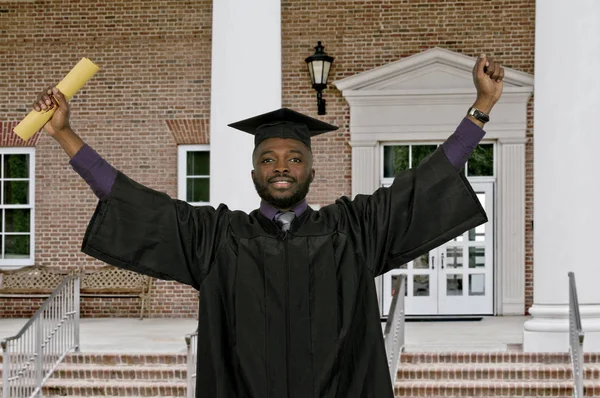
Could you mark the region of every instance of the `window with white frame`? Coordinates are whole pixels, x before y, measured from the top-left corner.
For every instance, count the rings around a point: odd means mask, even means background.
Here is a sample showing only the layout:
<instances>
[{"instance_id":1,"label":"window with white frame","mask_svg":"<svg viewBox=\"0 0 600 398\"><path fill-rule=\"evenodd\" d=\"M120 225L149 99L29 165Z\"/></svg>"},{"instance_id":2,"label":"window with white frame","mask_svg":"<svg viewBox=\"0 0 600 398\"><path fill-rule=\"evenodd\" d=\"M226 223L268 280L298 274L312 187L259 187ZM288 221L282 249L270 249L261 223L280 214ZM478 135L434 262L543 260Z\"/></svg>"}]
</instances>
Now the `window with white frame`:
<instances>
[{"instance_id":1,"label":"window with white frame","mask_svg":"<svg viewBox=\"0 0 600 398\"><path fill-rule=\"evenodd\" d=\"M34 148L0 148L0 226L1 244L0 267L5 268L25 266L34 264L34 234L35 152Z\"/></svg>"},{"instance_id":2,"label":"window with white frame","mask_svg":"<svg viewBox=\"0 0 600 398\"><path fill-rule=\"evenodd\" d=\"M439 145L427 143L413 143L409 144L383 144L381 156L381 186L390 186L398 173L405 170L418 166L420 162L436 150ZM465 168L462 170L468 178L491 178L495 177L495 145L492 143L481 143L475 149L467 161Z\"/></svg>"},{"instance_id":3,"label":"window with white frame","mask_svg":"<svg viewBox=\"0 0 600 398\"><path fill-rule=\"evenodd\" d=\"M209 203L210 197L210 145L180 145L178 148L178 195L179 199L183 200L193 205L205 205Z\"/></svg>"}]
</instances>

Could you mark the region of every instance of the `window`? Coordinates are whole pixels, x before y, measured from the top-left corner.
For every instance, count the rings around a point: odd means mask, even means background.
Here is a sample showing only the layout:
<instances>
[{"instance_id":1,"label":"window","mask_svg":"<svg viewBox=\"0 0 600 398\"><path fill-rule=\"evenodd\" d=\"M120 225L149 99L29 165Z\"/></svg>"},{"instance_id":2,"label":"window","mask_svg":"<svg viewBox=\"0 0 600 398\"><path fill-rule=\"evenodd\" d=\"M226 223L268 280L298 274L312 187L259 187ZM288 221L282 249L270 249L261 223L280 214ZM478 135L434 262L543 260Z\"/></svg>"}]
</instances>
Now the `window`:
<instances>
[{"instance_id":1,"label":"window","mask_svg":"<svg viewBox=\"0 0 600 398\"><path fill-rule=\"evenodd\" d=\"M439 144L404 144L400 145L392 144L383 144L382 151L381 186L387 186L391 185L396 175L400 172L417 166L424 159L436 150ZM469 158L463 171L468 178L479 177L495 177L495 152L493 143L484 143L477 146Z\"/></svg>"},{"instance_id":2,"label":"window","mask_svg":"<svg viewBox=\"0 0 600 398\"><path fill-rule=\"evenodd\" d=\"M183 200L193 205L205 205L209 203L210 197L210 149L209 145L180 145L178 148L178 195L179 199Z\"/></svg>"},{"instance_id":3,"label":"window","mask_svg":"<svg viewBox=\"0 0 600 398\"><path fill-rule=\"evenodd\" d=\"M1 242L0 265L4 268L25 266L34 264L34 231L35 155L34 148L0 148L0 208Z\"/></svg>"}]
</instances>

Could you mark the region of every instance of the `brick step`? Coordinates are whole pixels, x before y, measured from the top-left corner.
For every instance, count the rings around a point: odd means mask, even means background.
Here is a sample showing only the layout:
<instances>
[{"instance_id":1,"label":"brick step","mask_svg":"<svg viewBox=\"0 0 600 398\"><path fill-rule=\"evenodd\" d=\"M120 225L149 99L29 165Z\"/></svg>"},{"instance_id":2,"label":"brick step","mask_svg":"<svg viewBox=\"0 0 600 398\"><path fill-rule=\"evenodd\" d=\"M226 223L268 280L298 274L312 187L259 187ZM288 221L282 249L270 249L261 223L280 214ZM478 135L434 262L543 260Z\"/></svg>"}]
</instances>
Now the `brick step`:
<instances>
[{"instance_id":1,"label":"brick step","mask_svg":"<svg viewBox=\"0 0 600 398\"><path fill-rule=\"evenodd\" d=\"M187 369L185 365L153 365L112 365L78 364L62 364L53 372L52 379L93 379L116 380L163 380L167 381L174 380L186 380L187 374Z\"/></svg>"},{"instance_id":2,"label":"brick step","mask_svg":"<svg viewBox=\"0 0 600 398\"><path fill-rule=\"evenodd\" d=\"M512 352L443 352L439 353L431 352L420 352L412 353L402 353L400 361L402 363L422 364L445 363L492 363L519 363L542 364L569 364L571 361L568 353L534 353ZM584 353L584 362L592 364L600 363L600 353Z\"/></svg>"},{"instance_id":3,"label":"brick step","mask_svg":"<svg viewBox=\"0 0 600 398\"><path fill-rule=\"evenodd\" d=\"M186 381L172 381L168 382L156 381L94 380L63 380L54 378L47 381L46 385L42 388L42 393L44 397L59 396L80 396L84 397L97 396L112 396L119 397L128 396L151 397L181 397L186 396L187 386Z\"/></svg>"},{"instance_id":4,"label":"brick step","mask_svg":"<svg viewBox=\"0 0 600 398\"><path fill-rule=\"evenodd\" d=\"M447 364L402 364L398 370L398 379L403 380L504 380L550 381L572 380L572 368L570 364L554 364L550 365L542 364L513 363L491 364L460 364L451 363ZM586 365L584 379L589 380L600 380L600 365Z\"/></svg>"},{"instance_id":5,"label":"brick step","mask_svg":"<svg viewBox=\"0 0 600 398\"><path fill-rule=\"evenodd\" d=\"M182 365L187 363L187 355L182 353L94 353L86 352L84 353L74 353L69 355L64 359L63 363L70 364L86 364L109 365L159 365L157 364L173 365L177 364Z\"/></svg>"},{"instance_id":6,"label":"brick step","mask_svg":"<svg viewBox=\"0 0 600 398\"><path fill-rule=\"evenodd\" d=\"M436 381L425 380L417 381L396 382L394 389L395 397L464 397L539 397L543 396L562 397L573 397L573 386L572 381L554 382L549 383L530 381L510 382L488 381ZM600 383L592 382L584 382L584 396L600 396Z\"/></svg>"}]
</instances>

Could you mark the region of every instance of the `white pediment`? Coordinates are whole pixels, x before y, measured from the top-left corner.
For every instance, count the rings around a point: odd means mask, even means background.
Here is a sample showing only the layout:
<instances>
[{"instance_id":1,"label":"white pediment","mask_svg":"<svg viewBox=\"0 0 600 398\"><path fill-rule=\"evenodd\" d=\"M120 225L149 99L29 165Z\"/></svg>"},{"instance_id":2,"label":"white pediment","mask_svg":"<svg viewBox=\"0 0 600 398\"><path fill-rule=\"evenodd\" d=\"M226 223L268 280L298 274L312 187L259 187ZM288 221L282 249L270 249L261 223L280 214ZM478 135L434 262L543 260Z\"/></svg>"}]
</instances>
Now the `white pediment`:
<instances>
[{"instance_id":1,"label":"white pediment","mask_svg":"<svg viewBox=\"0 0 600 398\"><path fill-rule=\"evenodd\" d=\"M457 53L441 48L432 48L421 53L410 56L389 64L337 81L332 83L345 94L360 91L370 92L377 91L409 92L414 93L419 91L423 92L454 93L474 90L472 75L472 71L476 58ZM511 91L510 87L532 87L534 81L533 76L510 68L505 68L505 90Z\"/></svg>"}]
</instances>

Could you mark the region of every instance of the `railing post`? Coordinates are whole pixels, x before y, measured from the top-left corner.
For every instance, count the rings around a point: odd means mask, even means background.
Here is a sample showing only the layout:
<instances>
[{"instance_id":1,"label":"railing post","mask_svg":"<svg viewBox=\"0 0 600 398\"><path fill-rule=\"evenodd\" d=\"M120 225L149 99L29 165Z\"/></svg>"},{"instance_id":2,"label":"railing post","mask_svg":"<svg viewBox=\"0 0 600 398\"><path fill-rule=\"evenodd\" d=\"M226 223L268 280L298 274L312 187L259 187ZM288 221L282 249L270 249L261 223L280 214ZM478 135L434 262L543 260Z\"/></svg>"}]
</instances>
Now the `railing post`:
<instances>
[{"instance_id":1,"label":"railing post","mask_svg":"<svg viewBox=\"0 0 600 398\"><path fill-rule=\"evenodd\" d=\"M584 354L583 349L584 333L582 329L581 319L574 273L568 272L569 280L569 348L573 369L573 381L574 385L573 392L574 397L579 398L584 396L583 378L584 374L584 363L583 358Z\"/></svg>"},{"instance_id":2,"label":"railing post","mask_svg":"<svg viewBox=\"0 0 600 398\"><path fill-rule=\"evenodd\" d=\"M10 398L9 393L10 386L8 382L9 374L12 370L10 367L10 351L8 347L8 340L2 340L0 344L1 344L3 352L3 398Z\"/></svg>"},{"instance_id":3,"label":"railing post","mask_svg":"<svg viewBox=\"0 0 600 398\"><path fill-rule=\"evenodd\" d=\"M36 322L35 329L36 336L35 337L35 368L36 366L35 373L36 386L41 384L43 377L43 317L39 317Z\"/></svg>"},{"instance_id":4,"label":"railing post","mask_svg":"<svg viewBox=\"0 0 600 398\"><path fill-rule=\"evenodd\" d=\"M405 340L405 335L404 330L405 326L404 301L406 279L406 275L399 275L397 281L393 286L394 292L390 309L384 332L384 340L391 381L395 383L396 376L400 354L404 350Z\"/></svg>"},{"instance_id":5,"label":"railing post","mask_svg":"<svg viewBox=\"0 0 600 398\"><path fill-rule=\"evenodd\" d=\"M74 280L74 309L75 313L74 318L74 324L75 352L80 352L80 276L81 275L77 274Z\"/></svg>"}]
</instances>

